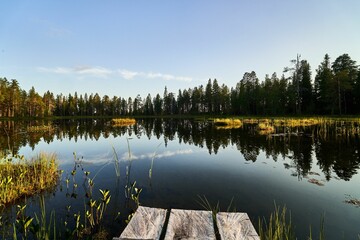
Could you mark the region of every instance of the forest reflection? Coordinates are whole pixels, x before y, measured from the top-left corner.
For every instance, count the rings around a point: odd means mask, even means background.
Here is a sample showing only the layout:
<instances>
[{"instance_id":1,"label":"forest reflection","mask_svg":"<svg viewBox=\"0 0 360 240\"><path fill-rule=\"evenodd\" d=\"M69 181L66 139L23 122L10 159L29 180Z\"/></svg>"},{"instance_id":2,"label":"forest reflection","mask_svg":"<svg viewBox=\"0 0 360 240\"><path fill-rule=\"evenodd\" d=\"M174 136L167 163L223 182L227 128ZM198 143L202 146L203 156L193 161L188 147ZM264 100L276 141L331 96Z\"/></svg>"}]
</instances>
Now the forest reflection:
<instances>
[{"instance_id":1,"label":"forest reflection","mask_svg":"<svg viewBox=\"0 0 360 240\"><path fill-rule=\"evenodd\" d=\"M170 119L151 118L147 119L138 119L135 125L120 127L112 126L109 119L74 119L47 121L0 121L0 146L3 154L9 150L16 155L22 147L29 146L33 149L40 142L50 143L56 140L61 141L65 139L77 141L81 139L92 141L96 141L101 137L106 139L111 136L115 138L121 136L140 137L145 135L150 141L152 138L163 139L165 147L169 141L175 141L207 149L210 154L215 154L229 146L234 146L243 156L247 162L256 162L260 153L263 152L274 161L287 158L291 163L284 163L284 167L291 170L293 175L299 178L307 177L311 172L313 164L317 165L324 174L327 181L334 177L348 181L356 174L360 165L360 147L358 134L342 136L336 133L336 129L328 128L325 135L320 133L318 125L291 129L292 132L299 132L303 134L293 135L288 134L268 136L259 134L255 124L244 124L241 128L227 129L216 129L210 121L197 121L190 119ZM28 131L29 126L43 126L53 126L45 131Z\"/></svg>"}]
</instances>

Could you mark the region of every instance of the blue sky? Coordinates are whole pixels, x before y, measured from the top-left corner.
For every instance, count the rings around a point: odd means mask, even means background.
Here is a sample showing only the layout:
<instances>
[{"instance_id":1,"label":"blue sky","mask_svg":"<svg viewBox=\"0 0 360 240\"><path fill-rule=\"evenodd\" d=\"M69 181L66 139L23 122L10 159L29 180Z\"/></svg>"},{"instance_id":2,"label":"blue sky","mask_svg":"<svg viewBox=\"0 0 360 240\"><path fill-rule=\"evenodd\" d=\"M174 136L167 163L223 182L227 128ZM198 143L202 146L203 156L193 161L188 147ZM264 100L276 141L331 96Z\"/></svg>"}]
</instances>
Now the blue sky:
<instances>
[{"instance_id":1,"label":"blue sky","mask_svg":"<svg viewBox=\"0 0 360 240\"><path fill-rule=\"evenodd\" d=\"M289 60L295 58L297 53L301 54L302 58L308 60L314 73L326 53L330 55L332 61L341 54L347 53L360 64L360 0L304 0L300 1L286 0L261 1L257 0L230 0L224 1L214 0L142 1L118 0L97 1L93 0L31 1L5 0L0 2L0 76L18 80L22 89L29 90L33 85L40 94L50 89L54 94L85 93L97 93L104 95L126 97L135 97L137 93L144 97L150 92L153 98L156 93L162 94L165 86L171 91L177 93L178 89L182 89L206 84L209 78L214 78L230 87L234 87L246 71L255 71L261 81L266 75L275 72L280 76L284 67L289 65Z\"/></svg>"}]
</instances>

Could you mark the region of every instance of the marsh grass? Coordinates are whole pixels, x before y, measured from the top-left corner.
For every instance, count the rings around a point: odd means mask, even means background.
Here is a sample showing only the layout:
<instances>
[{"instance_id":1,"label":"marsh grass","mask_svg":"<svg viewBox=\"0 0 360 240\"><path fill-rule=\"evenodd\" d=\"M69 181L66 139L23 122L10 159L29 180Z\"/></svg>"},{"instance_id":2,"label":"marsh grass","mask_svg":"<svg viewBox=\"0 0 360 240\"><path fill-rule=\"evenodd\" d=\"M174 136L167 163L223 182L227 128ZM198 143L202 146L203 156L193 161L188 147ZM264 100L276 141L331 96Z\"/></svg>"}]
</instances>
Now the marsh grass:
<instances>
[{"instance_id":1,"label":"marsh grass","mask_svg":"<svg viewBox=\"0 0 360 240\"><path fill-rule=\"evenodd\" d=\"M120 175L120 158L119 158L117 153L113 145L112 147L114 158L114 164L116 175L119 179Z\"/></svg>"},{"instance_id":2,"label":"marsh grass","mask_svg":"<svg viewBox=\"0 0 360 240\"><path fill-rule=\"evenodd\" d=\"M275 208L268 218L259 218L258 223L258 233L261 240L294 240L298 239L295 234L295 227L292 222L291 212L288 212L286 206L280 207L275 204ZM220 205L218 201L216 204L211 204L208 199L204 196L198 196L199 200L196 200L200 206L206 210L211 212L215 228L215 231L217 239L221 239L220 238L217 227L216 216L220 211ZM311 240L315 239L324 240L325 238L325 222L325 218L322 214L320 221L320 229L318 237L314 238L312 232L311 225L309 228L309 234L306 240ZM232 198L225 212L236 212L236 209L233 205L233 200Z\"/></svg>"},{"instance_id":3,"label":"marsh grass","mask_svg":"<svg viewBox=\"0 0 360 240\"><path fill-rule=\"evenodd\" d=\"M221 211L220 207L220 203L218 202L214 205L212 205L206 197L207 196L200 196L198 195L199 200L197 200L197 202L200 206L206 210L211 212L212 214L212 219L213 221L216 238L217 239L221 239L218 227L217 226L217 220L216 215ZM228 212L232 211L236 212L236 208L234 207L233 206L233 198L232 198L226 210L226 212Z\"/></svg>"},{"instance_id":4,"label":"marsh grass","mask_svg":"<svg viewBox=\"0 0 360 240\"><path fill-rule=\"evenodd\" d=\"M223 129L240 128L242 125L242 123L240 119L226 118L217 118L213 120L213 121L217 129Z\"/></svg>"},{"instance_id":5,"label":"marsh grass","mask_svg":"<svg viewBox=\"0 0 360 240\"><path fill-rule=\"evenodd\" d=\"M275 132L275 128L270 123L266 122L259 122L258 125L258 130L260 135L267 135Z\"/></svg>"},{"instance_id":6,"label":"marsh grass","mask_svg":"<svg viewBox=\"0 0 360 240\"><path fill-rule=\"evenodd\" d=\"M113 126L117 126L117 127L133 125L137 122L136 121L134 118L114 118L116 119L112 119L111 122Z\"/></svg>"},{"instance_id":7,"label":"marsh grass","mask_svg":"<svg viewBox=\"0 0 360 240\"><path fill-rule=\"evenodd\" d=\"M294 227L291 220L291 212L288 217L287 214L287 210L285 206L281 208L275 205L275 209L273 213L272 212L267 222L265 219L259 219L259 235L261 240L269 240L296 239L296 237L294 231Z\"/></svg>"},{"instance_id":8,"label":"marsh grass","mask_svg":"<svg viewBox=\"0 0 360 240\"><path fill-rule=\"evenodd\" d=\"M57 156L53 154L40 153L34 158L27 160L22 156L11 156L3 157L0 161L0 205L6 205L13 202L18 199L26 196L30 196L41 192L45 190L50 190L55 187L59 179L60 173L58 169Z\"/></svg>"},{"instance_id":9,"label":"marsh grass","mask_svg":"<svg viewBox=\"0 0 360 240\"><path fill-rule=\"evenodd\" d=\"M323 123L325 119L323 118L297 118L299 119L291 118L286 118L284 119L275 119L273 120L273 124L276 126L284 126L291 127L308 126L317 125Z\"/></svg>"},{"instance_id":10,"label":"marsh grass","mask_svg":"<svg viewBox=\"0 0 360 240\"><path fill-rule=\"evenodd\" d=\"M291 212L288 213L286 207L279 207L275 205L275 210L271 213L268 222L265 218L263 219L259 219L259 224L258 226L260 239L263 240L294 240L298 239L295 234L295 227L292 222ZM312 229L310 225L309 236L305 239L310 240L317 239L321 240L325 240L325 227L324 229L325 218L322 214L320 221L320 230L317 238L313 238Z\"/></svg>"},{"instance_id":11,"label":"marsh grass","mask_svg":"<svg viewBox=\"0 0 360 240\"><path fill-rule=\"evenodd\" d=\"M52 125L42 125L38 126L28 126L27 128L27 132L41 132L52 131L54 129Z\"/></svg>"},{"instance_id":12,"label":"marsh grass","mask_svg":"<svg viewBox=\"0 0 360 240\"><path fill-rule=\"evenodd\" d=\"M351 137L360 135L360 118L332 118L328 117L290 118L275 118L246 118L242 119L242 124L257 124L258 126L259 134L264 135L268 135L273 133L276 131L279 135L303 132L307 128L311 127L312 131L311 135L320 137L324 139L331 137Z\"/></svg>"},{"instance_id":13,"label":"marsh grass","mask_svg":"<svg viewBox=\"0 0 360 240\"><path fill-rule=\"evenodd\" d=\"M151 161L151 165L149 171L149 176L150 180L152 178L153 168L154 160L157 154L157 151L160 146L162 143L160 143L156 148L156 149L152 157Z\"/></svg>"}]
</instances>

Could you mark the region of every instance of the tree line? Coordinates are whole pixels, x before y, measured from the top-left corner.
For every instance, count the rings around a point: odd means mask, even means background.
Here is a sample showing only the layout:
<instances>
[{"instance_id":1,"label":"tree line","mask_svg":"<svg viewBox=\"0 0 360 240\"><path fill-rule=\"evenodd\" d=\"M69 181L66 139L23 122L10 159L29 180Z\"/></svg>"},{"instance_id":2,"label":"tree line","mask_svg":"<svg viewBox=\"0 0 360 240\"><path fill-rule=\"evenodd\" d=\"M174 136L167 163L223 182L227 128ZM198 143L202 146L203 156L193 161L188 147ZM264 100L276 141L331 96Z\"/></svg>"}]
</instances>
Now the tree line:
<instances>
[{"instance_id":1,"label":"tree line","mask_svg":"<svg viewBox=\"0 0 360 240\"><path fill-rule=\"evenodd\" d=\"M246 72L236 86L230 88L224 84L220 85L216 79L209 79L205 86L201 85L193 88L179 90L177 94L168 91L166 86L162 95L158 94L153 98L149 93L144 99L139 95L133 98L124 98L117 96L110 97L107 95L101 96L97 93L78 95L77 92L67 95L59 94L55 96L52 92L48 91L41 96L33 87L28 92L20 88L18 81L14 79L9 81L5 78L0 78L0 117L36 117L59 116L131 116L144 115L155 116L179 114L183 115L190 114L239 115L290 115L313 114L360 114L360 69L347 53L337 57L333 63L327 53L317 69L314 80L311 75L311 67L307 60L302 60L299 54L295 59L290 61L290 65L285 68L280 78L275 72L271 76L266 75L264 80L260 81L255 72Z\"/></svg>"}]
</instances>

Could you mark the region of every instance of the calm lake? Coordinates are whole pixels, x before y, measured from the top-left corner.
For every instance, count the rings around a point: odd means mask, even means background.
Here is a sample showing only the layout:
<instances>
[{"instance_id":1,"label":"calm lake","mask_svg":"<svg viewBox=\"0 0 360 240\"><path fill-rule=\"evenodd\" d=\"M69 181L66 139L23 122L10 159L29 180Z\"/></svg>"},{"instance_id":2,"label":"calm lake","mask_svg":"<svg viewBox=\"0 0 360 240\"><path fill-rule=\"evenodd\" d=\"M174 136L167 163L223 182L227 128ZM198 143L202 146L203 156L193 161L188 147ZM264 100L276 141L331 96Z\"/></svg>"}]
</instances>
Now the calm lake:
<instances>
[{"instance_id":1,"label":"calm lake","mask_svg":"<svg viewBox=\"0 0 360 240\"><path fill-rule=\"evenodd\" d=\"M67 206L71 206L70 213L83 212L89 193L85 171L90 172L88 177L94 180L93 193L95 200L99 197L99 189L110 189L111 198L104 226L109 229L110 235L118 236L126 225L124 221L135 205L126 198L126 187L136 180L136 187L141 188L140 203L144 206L164 208L204 209L199 203L199 196L205 196L213 206L219 201L221 210L225 211L232 200L231 209L248 213L255 227L258 228L258 219L264 217L268 219L275 206L286 206L291 213L292 219L298 239L306 239L311 224L313 236L318 236L322 215L325 220L325 239L356 239L360 233L360 208L344 202L351 197L360 198L360 146L358 134L339 135L337 129L328 129L325 134L320 134L317 126L293 128L285 130L297 134L268 136L259 134L256 124L245 124L239 129L217 129L211 122L180 119L139 119L134 126L113 127L108 120L86 119L88 120L58 120L51 123L54 129L47 132L27 132L26 127L30 124L49 124L47 123L0 122L2 128L7 129L7 134L2 133L0 140L2 150L10 146L13 150L29 158L40 152L56 153L59 159L60 169L64 170L60 185L55 192L45 194L47 211L56 210L56 221L63 221L68 218ZM29 211L38 209L38 197L28 199ZM117 177L113 147L119 160L120 176ZM74 177L70 174L75 168L77 173ZM14 210L9 207L4 215ZM70 186L66 185L66 179L70 179ZM150 179L149 172L152 164L152 173ZM116 218L119 211L121 218Z\"/></svg>"}]
</instances>

